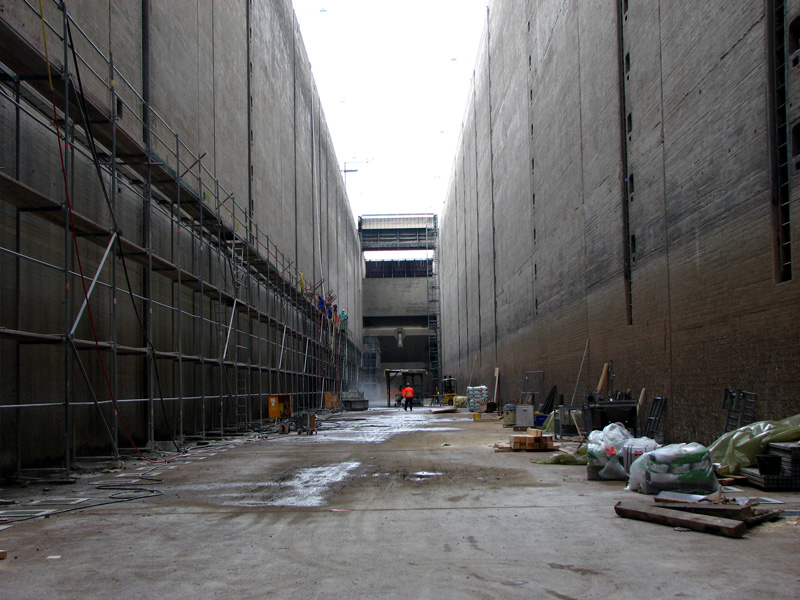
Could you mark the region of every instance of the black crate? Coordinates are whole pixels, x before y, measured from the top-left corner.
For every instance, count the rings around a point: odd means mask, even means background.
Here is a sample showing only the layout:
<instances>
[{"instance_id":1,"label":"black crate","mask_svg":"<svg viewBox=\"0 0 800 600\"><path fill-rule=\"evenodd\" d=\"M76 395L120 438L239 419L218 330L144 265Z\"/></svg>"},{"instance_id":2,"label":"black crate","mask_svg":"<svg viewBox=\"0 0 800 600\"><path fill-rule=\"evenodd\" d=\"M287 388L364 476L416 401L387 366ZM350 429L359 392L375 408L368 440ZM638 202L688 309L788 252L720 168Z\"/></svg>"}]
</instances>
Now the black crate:
<instances>
[{"instance_id":1,"label":"black crate","mask_svg":"<svg viewBox=\"0 0 800 600\"><path fill-rule=\"evenodd\" d=\"M782 458L782 466L785 474L792 476L800 475L800 443L796 442L782 442L778 443L769 443L769 453L780 455Z\"/></svg>"},{"instance_id":2,"label":"black crate","mask_svg":"<svg viewBox=\"0 0 800 600\"><path fill-rule=\"evenodd\" d=\"M741 468L740 473L747 477L749 483L754 486L767 491L791 490L800 489L800 476L783 474L779 475L761 475L757 468Z\"/></svg>"}]
</instances>

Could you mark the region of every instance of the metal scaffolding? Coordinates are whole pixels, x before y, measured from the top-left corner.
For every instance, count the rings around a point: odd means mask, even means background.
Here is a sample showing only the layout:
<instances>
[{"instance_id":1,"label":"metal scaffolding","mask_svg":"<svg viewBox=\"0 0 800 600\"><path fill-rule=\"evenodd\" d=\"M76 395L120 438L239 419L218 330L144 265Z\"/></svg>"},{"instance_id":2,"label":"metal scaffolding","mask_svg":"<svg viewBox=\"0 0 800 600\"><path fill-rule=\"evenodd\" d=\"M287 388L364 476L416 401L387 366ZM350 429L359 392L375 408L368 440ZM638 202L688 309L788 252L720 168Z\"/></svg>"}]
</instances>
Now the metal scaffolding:
<instances>
[{"instance_id":1,"label":"metal scaffolding","mask_svg":"<svg viewBox=\"0 0 800 600\"><path fill-rule=\"evenodd\" d=\"M69 474L73 461L84 452L116 456L137 444L153 450L166 440L178 447L185 439L225 435L266 423L268 395L291 393L294 411L322 409L325 394L359 378L360 344L355 344L343 325L319 308L316 295L302 289L299 270L262 231L247 206L243 206L181 138L72 19L63 3L49 2L44 16L30 5L60 56L42 54L21 31L0 18L0 109L11 118L0 121L0 129L14 137L13 150L0 155L0 207L5 217L0 233L0 258L3 266L0 299L0 466L13 464L14 474L47 461L48 450L28 457L26 435L60 440L61 468ZM22 136L36 136L58 148L63 161L64 189L49 188L20 173L23 161L38 160L46 170L57 160L40 148L26 149ZM105 88L107 99L83 93L87 75L93 89ZM58 377L60 393L37 397L38 389L53 389Z\"/></svg>"},{"instance_id":2,"label":"metal scaffolding","mask_svg":"<svg viewBox=\"0 0 800 600\"><path fill-rule=\"evenodd\" d=\"M428 263L427 294L428 318L428 348L429 352L428 367L428 374L432 388L437 395L442 393L441 380L441 358L440 354L441 342L440 317L441 313L440 298L439 263L439 233L437 216L433 215L432 226L426 227L426 246L432 250L432 257Z\"/></svg>"}]
</instances>

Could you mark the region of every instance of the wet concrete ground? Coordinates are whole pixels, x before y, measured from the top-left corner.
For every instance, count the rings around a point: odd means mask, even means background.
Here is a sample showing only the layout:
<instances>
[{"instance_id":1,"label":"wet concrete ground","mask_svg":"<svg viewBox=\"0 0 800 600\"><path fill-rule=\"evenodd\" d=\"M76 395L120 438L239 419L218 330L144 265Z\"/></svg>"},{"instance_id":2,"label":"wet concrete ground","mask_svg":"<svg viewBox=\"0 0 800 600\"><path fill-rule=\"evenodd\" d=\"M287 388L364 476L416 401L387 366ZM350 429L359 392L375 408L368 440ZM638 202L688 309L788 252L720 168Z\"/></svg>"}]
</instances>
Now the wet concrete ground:
<instances>
[{"instance_id":1,"label":"wet concrete ground","mask_svg":"<svg viewBox=\"0 0 800 600\"><path fill-rule=\"evenodd\" d=\"M625 483L586 481L585 467L532 464L543 453L494 453L492 444L507 441L510 432L495 420L474 421L469 413L434 415L424 408L410 413L387 408L327 419L316 436L270 436L265 440L233 441L196 448L187 456L157 466L128 460L123 471L84 474L76 485L1 489L0 497L20 502L0 509L53 511L49 517L17 522L0 531L0 547L10 554L0 565L0 598L339 598L553 598L561 600L667 598L714 599L797 598L800 587L800 524L797 517L759 526L738 540L617 518L612 507L618 500L646 500L623 489ZM746 494L788 501L784 508L800 509L800 495L744 489ZM136 500L101 505L112 495Z\"/></svg>"}]
</instances>

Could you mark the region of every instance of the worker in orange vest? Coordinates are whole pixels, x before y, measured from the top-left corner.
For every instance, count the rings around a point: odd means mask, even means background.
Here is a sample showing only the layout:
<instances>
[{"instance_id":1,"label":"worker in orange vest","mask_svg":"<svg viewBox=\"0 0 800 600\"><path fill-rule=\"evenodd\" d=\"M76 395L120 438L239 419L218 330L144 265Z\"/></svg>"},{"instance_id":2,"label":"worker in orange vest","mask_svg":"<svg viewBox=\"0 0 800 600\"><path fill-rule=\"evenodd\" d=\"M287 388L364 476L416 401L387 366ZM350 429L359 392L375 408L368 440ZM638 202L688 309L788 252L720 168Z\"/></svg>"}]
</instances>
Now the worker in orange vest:
<instances>
[{"instance_id":1,"label":"worker in orange vest","mask_svg":"<svg viewBox=\"0 0 800 600\"><path fill-rule=\"evenodd\" d=\"M404 399L404 411L409 410L413 411L414 388L410 385L406 385L401 391L401 394Z\"/></svg>"}]
</instances>

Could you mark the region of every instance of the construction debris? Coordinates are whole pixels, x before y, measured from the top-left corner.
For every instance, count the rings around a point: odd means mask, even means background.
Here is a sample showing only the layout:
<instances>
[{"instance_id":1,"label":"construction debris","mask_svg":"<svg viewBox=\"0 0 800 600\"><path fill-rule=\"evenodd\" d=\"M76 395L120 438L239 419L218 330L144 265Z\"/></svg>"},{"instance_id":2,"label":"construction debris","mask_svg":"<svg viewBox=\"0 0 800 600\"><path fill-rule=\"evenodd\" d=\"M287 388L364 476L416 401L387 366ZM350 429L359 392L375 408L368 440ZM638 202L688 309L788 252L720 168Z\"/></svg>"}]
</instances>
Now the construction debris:
<instances>
[{"instance_id":1,"label":"construction debris","mask_svg":"<svg viewBox=\"0 0 800 600\"><path fill-rule=\"evenodd\" d=\"M589 435L588 452L587 479L593 480L597 479L610 480L627 480L627 474L625 468L621 461L622 450L626 442L633 437L621 423L612 423L604 427L602 431L592 431Z\"/></svg>"},{"instance_id":2,"label":"construction debris","mask_svg":"<svg viewBox=\"0 0 800 600\"><path fill-rule=\"evenodd\" d=\"M578 448L573 452L567 450L562 446L558 452L548 457L534 460L532 462L539 464L584 465L588 463L587 447L585 445Z\"/></svg>"},{"instance_id":3,"label":"construction debris","mask_svg":"<svg viewBox=\"0 0 800 600\"><path fill-rule=\"evenodd\" d=\"M710 516L701 514L686 514L682 511L655 506L639 502L630 502L620 501L615 506L615 511L620 517L651 522L674 527L684 527L697 531L736 538L742 537L747 532L747 525L744 521Z\"/></svg>"},{"instance_id":4,"label":"construction debris","mask_svg":"<svg viewBox=\"0 0 800 600\"><path fill-rule=\"evenodd\" d=\"M675 491L689 493L710 493L719 489L708 451L704 446L696 443L672 444L643 454L631 465L629 482L626 489L647 494L657 494L661 491Z\"/></svg>"},{"instance_id":5,"label":"construction debris","mask_svg":"<svg viewBox=\"0 0 800 600\"><path fill-rule=\"evenodd\" d=\"M717 472L721 475L736 475L740 469L756 465L756 455L764 454L770 444L800 440L800 413L791 417L778 421L759 421L739 428L734 431L724 434L709 446L712 460L717 466Z\"/></svg>"},{"instance_id":6,"label":"construction debris","mask_svg":"<svg viewBox=\"0 0 800 600\"><path fill-rule=\"evenodd\" d=\"M748 529L760 523L778 518L781 514L782 510L757 510L749 503L744 505L732 504L716 504L705 501L701 502L686 502L674 501L667 506L652 505L639 502L623 502L615 504L615 512L621 517L657 523L674 527L683 527L696 531L737 538L742 537Z\"/></svg>"},{"instance_id":7,"label":"construction debris","mask_svg":"<svg viewBox=\"0 0 800 600\"><path fill-rule=\"evenodd\" d=\"M800 443L794 442L792 443L772 443L768 444L769 453L756 456L758 468L745 467L740 469L740 473L747 478L749 484L764 490L800 490Z\"/></svg>"}]
</instances>

